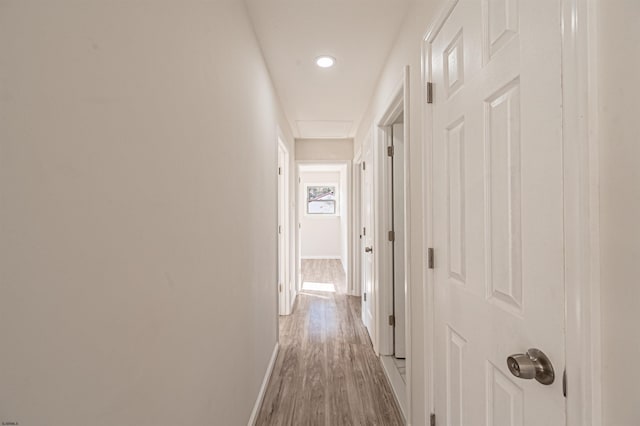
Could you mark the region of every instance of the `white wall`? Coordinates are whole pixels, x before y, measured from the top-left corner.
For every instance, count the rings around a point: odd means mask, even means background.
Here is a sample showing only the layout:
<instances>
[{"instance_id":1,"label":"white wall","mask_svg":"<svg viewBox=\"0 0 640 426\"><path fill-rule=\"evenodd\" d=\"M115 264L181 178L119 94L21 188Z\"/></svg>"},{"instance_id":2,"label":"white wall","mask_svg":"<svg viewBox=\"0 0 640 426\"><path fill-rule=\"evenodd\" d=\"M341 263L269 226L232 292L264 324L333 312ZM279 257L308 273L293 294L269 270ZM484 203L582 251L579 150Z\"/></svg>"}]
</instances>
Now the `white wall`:
<instances>
[{"instance_id":1,"label":"white wall","mask_svg":"<svg viewBox=\"0 0 640 426\"><path fill-rule=\"evenodd\" d=\"M306 185L313 185L320 184L335 185L338 192L338 212L342 206L341 187L341 173L337 171L325 172L300 171L300 208L299 213L301 228L301 250L302 258L330 258L343 259L342 246L342 237L343 233L341 221L341 215L332 216L318 215L310 215L306 214Z\"/></svg>"},{"instance_id":2,"label":"white wall","mask_svg":"<svg viewBox=\"0 0 640 426\"><path fill-rule=\"evenodd\" d=\"M601 159L601 275L603 383L603 426L623 426L640 424L640 405L637 398L640 393L640 371L634 364L640 357L640 308L640 282L638 278L638 262L640 258L640 119L640 85L637 80L640 73L640 32L637 25L640 20L640 2L633 0L599 0L598 5L599 120Z\"/></svg>"},{"instance_id":3,"label":"white wall","mask_svg":"<svg viewBox=\"0 0 640 426\"><path fill-rule=\"evenodd\" d=\"M417 362L412 362L411 395L411 416L413 425L428 424L426 387L424 366L425 352L424 307L423 263L420 259L425 259L425 250L422 243L423 227L422 190L422 162L423 152L421 92L422 88L421 71L421 40L446 1L443 0L412 2L401 30L389 56L368 110L358 130L354 144L354 150L357 155L360 151L363 141L370 130L377 134L377 121L385 111L394 91L402 79L404 66L411 66L410 75L410 149L411 207L409 215L411 233L408 237L412 252L412 260L410 269L411 303L411 330L412 342L411 351L408 356Z\"/></svg>"},{"instance_id":4,"label":"white wall","mask_svg":"<svg viewBox=\"0 0 640 426\"><path fill-rule=\"evenodd\" d=\"M248 421L276 341L276 145L278 120L283 124L271 83L242 2L232 0L202 1L73 1L1 0L0 5L0 379L0 420L26 426L177 425L243 425Z\"/></svg>"},{"instance_id":5,"label":"white wall","mask_svg":"<svg viewBox=\"0 0 640 426\"><path fill-rule=\"evenodd\" d=\"M353 160L353 139L296 139L296 160L309 160L314 161L323 160L327 161L340 160Z\"/></svg>"}]
</instances>

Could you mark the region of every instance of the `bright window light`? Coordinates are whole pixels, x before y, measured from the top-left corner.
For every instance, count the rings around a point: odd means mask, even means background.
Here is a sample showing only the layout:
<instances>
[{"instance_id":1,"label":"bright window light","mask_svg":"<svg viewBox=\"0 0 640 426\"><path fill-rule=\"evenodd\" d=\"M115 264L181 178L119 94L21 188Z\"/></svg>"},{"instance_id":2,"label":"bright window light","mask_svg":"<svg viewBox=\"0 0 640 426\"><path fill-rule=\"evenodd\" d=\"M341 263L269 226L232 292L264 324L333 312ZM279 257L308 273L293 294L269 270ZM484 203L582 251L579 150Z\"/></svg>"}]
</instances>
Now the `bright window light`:
<instances>
[{"instance_id":1,"label":"bright window light","mask_svg":"<svg viewBox=\"0 0 640 426\"><path fill-rule=\"evenodd\" d=\"M336 62L335 58L334 58L330 56L321 56L317 58L316 59L316 64L320 67L324 68L328 68L332 67L335 63Z\"/></svg>"},{"instance_id":2,"label":"bright window light","mask_svg":"<svg viewBox=\"0 0 640 426\"><path fill-rule=\"evenodd\" d=\"M307 194L307 214L332 215L336 215L336 186L306 186Z\"/></svg>"}]
</instances>

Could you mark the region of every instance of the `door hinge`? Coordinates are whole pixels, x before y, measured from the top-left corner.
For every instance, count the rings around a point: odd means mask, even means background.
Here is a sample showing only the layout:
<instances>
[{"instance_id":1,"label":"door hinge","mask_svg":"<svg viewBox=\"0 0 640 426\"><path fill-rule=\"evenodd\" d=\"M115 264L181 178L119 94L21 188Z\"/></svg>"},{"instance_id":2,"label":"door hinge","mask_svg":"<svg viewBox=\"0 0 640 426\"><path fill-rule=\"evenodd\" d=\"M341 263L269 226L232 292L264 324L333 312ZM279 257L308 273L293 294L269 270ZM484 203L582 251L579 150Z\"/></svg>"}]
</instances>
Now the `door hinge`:
<instances>
[{"instance_id":1,"label":"door hinge","mask_svg":"<svg viewBox=\"0 0 640 426\"><path fill-rule=\"evenodd\" d=\"M366 162L363 161L362 164L362 170L366 170Z\"/></svg>"},{"instance_id":2,"label":"door hinge","mask_svg":"<svg viewBox=\"0 0 640 426\"><path fill-rule=\"evenodd\" d=\"M279 284L279 291L281 294L282 290L282 284Z\"/></svg>"},{"instance_id":3,"label":"door hinge","mask_svg":"<svg viewBox=\"0 0 640 426\"><path fill-rule=\"evenodd\" d=\"M367 299L367 293L365 293L367 292L363 293L363 298L366 303Z\"/></svg>"},{"instance_id":4,"label":"door hinge","mask_svg":"<svg viewBox=\"0 0 640 426\"><path fill-rule=\"evenodd\" d=\"M393 315L389 315L388 319L389 323L389 325L395 327L395 316Z\"/></svg>"},{"instance_id":5,"label":"door hinge","mask_svg":"<svg viewBox=\"0 0 640 426\"><path fill-rule=\"evenodd\" d=\"M434 249L432 248L428 248L428 255L427 253L428 260L427 258L428 264L428 269L434 269Z\"/></svg>"},{"instance_id":6,"label":"door hinge","mask_svg":"<svg viewBox=\"0 0 640 426\"><path fill-rule=\"evenodd\" d=\"M366 236L366 227L363 227L363 236Z\"/></svg>"},{"instance_id":7,"label":"door hinge","mask_svg":"<svg viewBox=\"0 0 640 426\"><path fill-rule=\"evenodd\" d=\"M432 413L430 416L430 426L436 426L436 417L435 413Z\"/></svg>"},{"instance_id":8,"label":"door hinge","mask_svg":"<svg viewBox=\"0 0 640 426\"><path fill-rule=\"evenodd\" d=\"M282 175L282 168L280 167L278 167L278 175Z\"/></svg>"},{"instance_id":9,"label":"door hinge","mask_svg":"<svg viewBox=\"0 0 640 426\"><path fill-rule=\"evenodd\" d=\"M282 228L279 224L278 229L278 234L281 234L282 232Z\"/></svg>"},{"instance_id":10,"label":"door hinge","mask_svg":"<svg viewBox=\"0 0 640 426\"><path fill-rule=\"evenodd\" d=\"M566 399L567 395L567 381L566 368L563 373L563 381L562 385L563 389L563 394Z\"/></svg>"},{"instance_id":11,"label":"door hinge","mask_svg":"<svg viewBox=\"0 0 640 426\"><path fill-rule=\"evenodd\" d=\"M387 149L387 154L389 157L393 157L394 153L394 147L392 146L388 146Z\"/></svg>"},{"instance_id":12,"label":"door hinge","mask_svg":"<svg viewBox=\"0 0 640 426\"><path fill-rule=\"evenodd\" d=\"M301 178L299 176L298 180L300 184L301 182Z\"/></svg>"},{"instance_id":13,"label":"door hinge","mask_svg":"<svg viewBox=\"0 0 640 426\"><path fill-rule=\"evenodd\" d=\"M433 83L431 82L427 82L426 85L426 92L427 102L428 104L432 104L433 102Z\"/></svg>"},{"instance_id":14,"label":"door hinge","mask_svg":"<svg viewBox=\"0 0 640 426\"><path fill-rule=\"evenodd\" d=\"M390 242L394 242L395 240L395 232L392 230L388 232L388 239Z\"/></svg>"}]
</instances>

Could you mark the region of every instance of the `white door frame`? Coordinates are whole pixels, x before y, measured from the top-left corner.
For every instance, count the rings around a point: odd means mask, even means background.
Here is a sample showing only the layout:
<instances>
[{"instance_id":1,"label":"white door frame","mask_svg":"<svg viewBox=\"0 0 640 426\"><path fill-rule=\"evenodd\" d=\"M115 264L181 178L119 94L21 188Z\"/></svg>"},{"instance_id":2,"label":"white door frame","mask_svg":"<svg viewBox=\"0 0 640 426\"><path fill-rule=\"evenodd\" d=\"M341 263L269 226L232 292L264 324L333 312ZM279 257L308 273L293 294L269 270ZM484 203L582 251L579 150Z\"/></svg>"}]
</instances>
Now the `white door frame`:
<instances>
[{"instance_id":1,"label":"white door frame","mask_svg":"<svg viewBox=\"0 0 640 426\"><path fill-rule=\"evenodd\" d=\"M388 318L393 312L393 288L389 285L381 285L381 281L393 283L392 253L393 243L388 241L388 231L392 229L392 205L388 202L391 198L391 163L388 159L386 150L390 143L390 128L402 113L403 117L405 150L404 157L404 213L405 257L404 261L405 275L405 338L407 358L406 391L407 403L406 422L411 425L411 384L412 380L411 321L411 281L410 268L411 262L410 201L410 95L410 67L406 66L403 70L401 78L384 112L376 122L378 127L374 144L374 230L374 268L376 269L374 287L377 296L374 300L376 304L374 311L378 347L374 348L379 355L393 355L393 327L389 325Z\"/></svg>"},{"instance_id":2,"label":"white door frame","mask_svg":"<svg viewBox=\"0 0 640 426\"><path fill-rule=\"evenodd\" d=\"M598 167L596 49L595 26L596 2L589 0L559 0L558 7L562 14L562 50L564 179L565 233L565 273L567 401L567 426L601 426L600 284L599 279L599 171ZM432 142L433 107L426 103L428 88L426 83L432 80L431 45L459 0L448 0L441 12L423 38L422 59L424 85L421 89L423 132L425 146L423 162L424 208L424 229L423 242L425 249L432 246L433 218L432 167ZM424 265L424 295L425 365L426 419L434 411L433 365L434 345L434 273Z\"/></svg>"},{"instance_id":3,"label":"white door frame","mask_svg":"<svg viewBox=\"0 0 640 426\"><path fill-rule=\"evenodd\" d=\"M297 292L302 288L301 263L301 251L300 208L306 202L300 198L300 166L305 165L342 165L346 166L346 175L347 197L340 198L339 203L347 203L346 209L347 213L347 228L344 232L347 242L347 253L346 257L350 262L353 257L353 252L354 248L352 235L353 223L353 199L352 160L296 160L295 164L296 200L296 207L295 211L296 223L296 242L297 248L295 256L296 272L297 277L296 284ZM356 295L353 291L353 270L356 265L350 264L345 267L345 274L347 292L352 295Z\"/></svg>"},{"instance_id":4,"label":"white door frame","mask_svg":"<svg viewBox=\"0 0 640 426\"><path fill-rule=\"evenodd\" d=\"M599 217L599 156L597 120L597 101L596 12L599 2L590 0L561 0L562 12L562 56L564 175L565 205L565 279L567 386L568 390L567 407L568 426L601 426L601 412L600 274Z\"/></svg>"}]
</instances>

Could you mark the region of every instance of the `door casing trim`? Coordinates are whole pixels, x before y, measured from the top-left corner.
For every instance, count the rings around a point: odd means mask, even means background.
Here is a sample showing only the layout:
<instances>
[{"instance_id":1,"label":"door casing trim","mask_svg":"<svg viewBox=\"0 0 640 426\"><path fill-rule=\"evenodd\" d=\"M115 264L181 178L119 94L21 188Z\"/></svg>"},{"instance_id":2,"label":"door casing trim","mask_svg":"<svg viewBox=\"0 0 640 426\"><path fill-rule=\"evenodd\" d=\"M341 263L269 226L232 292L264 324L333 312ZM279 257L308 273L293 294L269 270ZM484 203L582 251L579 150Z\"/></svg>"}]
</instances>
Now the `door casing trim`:
<instances>
[{"instance_id":1,"label":"door casing trim","mask_svg":"<svg viewBox=\"0 0 640 426\"><path fill-rule=\"evenodd\" d=\"M412 314L411 305L411 227L410 220L411 202L410 198L411 190L410 151L411 144L410 132L410 66L405 66L391 97L387 102L383 113L375 122L378 128L372 133L376 136L373 141L374 157L374 263L375 273L374 286L377 297L375 298L376 352L382 355L393 355L393 328L389 326L387 319L393 312L393 295L391 287L382 285L382 281L391 283L393 279L392 256L392 243L388 241L387 234L392 225L391 206L382 201L390 199L390 177L391 169L386 150L389 143L389 134L388 129L403 113L404 139L405 152L404 157L404 213L405 257L404 261L405 275L405 343L407 356L406 395L406 422L410 426L412 407L411 401L412 369L411 318Z\"/></svg>"},{"instance_id":2,"label":"door casing trim","mask_svg":"<svg viewBox=\"0 0 640 426\"><path fill-rule=\"evenodd\" d=\"M296 265L296 276L295 285L297 293L302 290L301 260L309 257L303 257L301 251L301 231L299 225L301 223L300 208L304 201L300 193L300 170L301 166L310 165L344 166L345 170L347 197L342 202L346 203L347 219L347 229L344 231L347 242L347 259L350 261L353 257L352 253L354 249L352 236L353 224L353 180L352 178L353 160L295 160L295 226L296 243L297 249L295 255L294 261ZM353 295L354 291L353 272L354 265L348 264L345 271L345 277L348 294Z\"/></svg>"},{"instance_id":3,"label":"door casing trim","mask_svg":"<svg viewBox=\"0 0 640 426\"><path fill-rule=\"evenodd\" d=\"M561 0L562 28L563 141L564 153L565 247L566 362L567 366L567 425L572 426L598 426L602 425L601 410L601 351L600 328L600 254L599 231L599 159L597 102L598 98L597 73L596 13L598 1L586 0Z\"/></svg>"}]
</instances>

